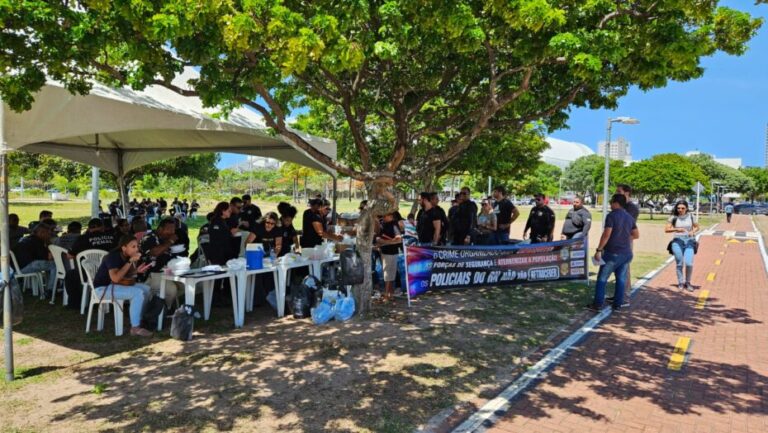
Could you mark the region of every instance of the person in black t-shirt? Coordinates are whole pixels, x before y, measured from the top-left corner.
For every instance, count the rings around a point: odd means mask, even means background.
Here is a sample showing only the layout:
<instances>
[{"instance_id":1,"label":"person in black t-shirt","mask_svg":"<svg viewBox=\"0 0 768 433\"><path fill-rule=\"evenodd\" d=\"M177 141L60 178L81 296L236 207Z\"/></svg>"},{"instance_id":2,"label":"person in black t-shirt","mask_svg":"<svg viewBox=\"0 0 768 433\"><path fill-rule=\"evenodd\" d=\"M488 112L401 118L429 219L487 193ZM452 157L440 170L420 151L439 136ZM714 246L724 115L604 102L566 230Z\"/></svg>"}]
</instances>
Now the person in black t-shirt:
<instances>
[{"instance_id":1,"label":"person in black t-shirt","mask_svg":"<svg viewBox=\"0 0 768 433\"><path fill-rule=\"evenodd\" d=\"M447 238L447 231L449 224L449 220L444 209L439 205L439 196L437 192L430 192L430 200L435 211L440 217L441 223L442 229L441 227L440 244L442 245L446 244Z\"/></svg>"},{"instance_id":2,"label":"person in black t-shirt","mask_svg":"<svg viewBox=\"0 0 768 433\"><path fill-rule=\"evenodd\" d=\"M434 245L440 245L443 228L443 224L441 214L433 205L431 201L431 194L423 191L420 195L420 202L422 210L418 218L417 225L418 241L423 244Z\"/></svg>"},{"instance_id":3,"label":"person in black t-shirt","mask_svg":"<svg viewBox=\"0 0 768 433\"><path fill-rule=\"evenodd\" d=\"M269 212L264 215L262 219L254 225L253 232L255 235L254 242L262 244L265 254L270 255L273 251L277 257L279 256L282 250L282 233L278 225L278 215L274 212Z\"/></svg>"},{"instance_id":4,"label":"person in black t-shirt","mask_svg":"<svg viewBox=\"0 0 768 433\"><path fill-rule=\"evenodd\" d=\"M44 223L38 223L32 230L31 234L21 239L12 250L19 266L18 272L23 273L33 273L43 271L48 273L47 289L49 294L54 289L54 285L56 272L56 266L48 249L52 233L50 226Z\"/></svg>"},{"instance_id":5,"label":"person in black t-shirt","mask_svg":"<svg viewBox=\"0 0 768 433\"><path fill-rule=\"evenodd\" d=\"M544 203L545 197L543 194L535 194L535 206L532 208L524 230L523 237L525 239L530 229L530 235L531 243L551 242L553 239L553 232L555 224L555 213Z\"/></svg>"},{"instance_id":6,"label":"person in black t-shirt","mask_svg":"<svg viewBox=\"0 0 768 433\"><path fill-rule=\"evenodd\" d=\"M76 240L69 252L71 256L75 256L81 252L90 249L99 249L105 251L109 251L114 248L115 244L114 239L114 235L105 231L104 223L101 219L96 218L89 220L87 231Z\"/></svg>"},{"instance_id":7,"label":"person in black t-shirt","mask_svg":"<svg viewBox=\"0 0 768 433\"><path fill-rule=\"evenodd\" d=\"M343 237L327 232L326 228L325 219L322 212L323 203L322 199L313 199L309 201L310 208L305 211L303 215L302 228L302 233L300 241L302 249L303 247L311 248L321 244L324 239L341 240Z\"/></svg>"},{"instance_id":8,"label":"person in black t-shirt","mask_svg":"<svg viewBox=\"0 0 768 433\"><path fill-rule=\"evenodd\" d=\"M399 223L395 218L394 214L390 213L383 216L380 233L376 239L376 245L380 247L385 288L384 299L389 300L393 298L394 294L394 284L397 274L397 262L398 256L402 251L402 238Z\"/></svg>"},{"instance_id":9,"label":"person in black t-shirt","mask_svg":"<svg viewBox=\"0 0 768 433\"><path fill-rule=\"evenodd\" d=\"M297 209L289 204L284 202L278 203L278 210L280 214L280 219L281 243L282 247L277 257L281 257L292 251L292 247L297 250L300 246L297 232L293 225L293 221L297 213Z\"/></svg>"},{"instance_id":10,"label":"person in black t-shirt","mask_svg":"<svg viewBox=\"0 0 768 433\"><path fill-rule=\"evenodd\" d=\"M506 190L504 186L499 185L494 188L493 193L493 197L496 202L494 210L497 220L497 239L500 244L504 244L509 241L510 229L512 223L518 218L520 214L518 210L514 205L507 197Z\"/></svg>"},{"instance_id":11,"label":"person in black t-shirt","mask_svg":"<svg viewBox=\"0 0 768 433\"><path fill-rule=\"evenodd\" d=\"M140 250L143 256L147 259L150 266L148 270L149 274L149 286L154 292L159 293L162 280L162 272L170 260L180 255L182 252L172 252L172 246L175 250L177 245L184 245L179 239L176 233L176 224L173 218L165 218L159 222L156 232L147 232L141 240L140 246ZM165 301L168 306L172 306L181 285L178 283L168 281L166 285Z\"/></svg>"},{"instance_id":12,"label":"person in black t-shirt","mask_svg":"<svg viewBox=\"0 0 768 433\"><path fill-rule=\"evenodd\" d=\"M240 238L233 236L226 221L230 216L230 205L226 202L219 202L214 210L212 219L208 227L209 242L204 248L205 257L211 264L225 265L228 260L237 257L238 253L234 253L232 246L235 238L239 244Z\"/></svg>"},{"instance_id":13,"label":"person in black t-shirt","mask_svg":"<svg viewBox=\"0 0 768 433\"><path fill-rule=\"evenodd\" d=\"M150 295L150 289L147 285L135 282L137 275L143 273L149 268L149 264L139 265L141 258L137 240L132 236L125 236L120 239L117 248L104 257L94 277L95 296L129 301L129 313L131 325L130 335L149 337L153 336L151 332L141 327L141 319L144 306Z\"/></svg>"},{"instance_id":14,"label":"person in black t-shirt","mask_svg":"<svg viewBox=\"0 0 768 433\"><path fill-rule=\"evenodd\" d=\"M262 218L262 213L259 207L252 203L252 197L248 194L242 195L243 207L242 211L240 215L241 219L240 225L248 230L252 230L258 220Z\"/></svg>"},{"instance_id":15,"label":"person in black t-shirt","mask_svg":"<svg viewBox=\"0 0 768 433\"><path fill-rule=\"evenodd\" d=\"M458 205L452 214L453 218L449 222L449 226L452 233L451 245L464 245L468 244L471 232L476 218L473 210L477 208L470 200L467 192L462 191L458 197Z\"/></svg>"}]
</instances>

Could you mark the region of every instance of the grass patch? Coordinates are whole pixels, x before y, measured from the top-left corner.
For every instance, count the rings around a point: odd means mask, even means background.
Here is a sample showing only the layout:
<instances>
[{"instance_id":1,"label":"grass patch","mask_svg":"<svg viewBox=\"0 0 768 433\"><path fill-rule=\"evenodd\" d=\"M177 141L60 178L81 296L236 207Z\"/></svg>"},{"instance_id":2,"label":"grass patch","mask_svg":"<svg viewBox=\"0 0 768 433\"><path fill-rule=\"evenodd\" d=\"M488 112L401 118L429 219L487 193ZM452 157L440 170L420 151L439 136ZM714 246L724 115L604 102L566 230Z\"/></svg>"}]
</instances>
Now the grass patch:
<instances>
[{"instance_id":1,"label":"grass patch","mask_svg":"<svg viewBox=\"0 0 768 433\"><path fill-rule=\"evenodd\" d=\"M107 384L102 383L98 383L94 385L92 390L91 391L92 393L96 395L100 395L104 393L108 388Z\"/></svg>"},{"instance_id":2,"label":"grass patch","mask_svg":"<svg viewBox=\"0 0 768 433\"><path fill-rule=\"evenodd\" d=\"M34 339L27 337L22 337L24 338L20 338L15 341L15 345L20 346L24 346L32 344L34 341Z\"/></svg>"}]
</instances>

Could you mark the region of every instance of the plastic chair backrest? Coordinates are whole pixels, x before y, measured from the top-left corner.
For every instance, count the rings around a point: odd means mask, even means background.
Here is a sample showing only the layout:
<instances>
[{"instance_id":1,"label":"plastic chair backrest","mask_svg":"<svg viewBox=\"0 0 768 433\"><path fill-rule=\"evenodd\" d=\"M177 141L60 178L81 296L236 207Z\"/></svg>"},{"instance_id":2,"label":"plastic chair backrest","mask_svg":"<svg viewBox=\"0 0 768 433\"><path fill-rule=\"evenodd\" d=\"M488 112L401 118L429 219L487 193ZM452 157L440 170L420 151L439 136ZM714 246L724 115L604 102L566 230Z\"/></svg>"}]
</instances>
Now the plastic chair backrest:
<instances>
[{"instance_id":1,"label":"plastic chair backrest","mask_svg":"<svg viewBox=\"0 0 768 433\"><path fill-rule=\"evenodd\" d=\"M52 244L48 246L54 261L56 268L57 277L61 278L65 278L66 272L66 268L64 264L63 258L63 254L67 254L67 250L59 246Z\"/></svg>"},{"instance_id":2,"label":"plastic chair backrest","mask_svg":"<svg viewBox=\"0 0 768 433\"><path fill-rule=\"evenodd\" d=\"M101 263L97 263L90 259L85 259L81 264L82 270L86 277L86 282L92 292L95 292L96 287L94 285L93 281L96 273L100 264ZM92 294L92 300L98 298L95 298L95 294Z\"/></svg>"},{"instance_id":3,"label":"plastic chair backrest","mask_svg":"<svg viewBox=\"0 0 768 433\"><path fill-rule=\"evenodd\" d=\"M18 273L22 272L21 271L21 269L20 269L15 255L13 251L9 251L12 263L12 266L14 270Z\"/></svg>"},{"instance_id":4,"label":"plastic chair backrest","mask_svg":"<svg viewBox=\"0 0 768 433\"><path fill-rule=\"evenodd\" d=\"M75 262L82 285L88 282L83 278L82 265L83 260L89 260L95 262L97 267L99 266L102 260L109 252L103 250L97 249L89 249L81 252L77 254Z\"/></svg>"}]
</instances>

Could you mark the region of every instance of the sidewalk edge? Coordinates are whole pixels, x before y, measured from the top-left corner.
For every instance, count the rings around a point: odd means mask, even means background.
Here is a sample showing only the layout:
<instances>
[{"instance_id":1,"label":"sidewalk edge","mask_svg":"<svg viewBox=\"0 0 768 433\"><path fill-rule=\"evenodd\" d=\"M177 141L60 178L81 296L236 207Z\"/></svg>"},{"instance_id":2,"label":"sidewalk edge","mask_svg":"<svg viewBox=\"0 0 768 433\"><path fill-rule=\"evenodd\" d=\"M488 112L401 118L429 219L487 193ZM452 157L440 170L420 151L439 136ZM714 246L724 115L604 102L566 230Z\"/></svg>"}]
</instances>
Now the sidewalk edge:
<instances>
[{"instance_id":1,"label":"sidewalk edge","mask_svg":"<svg viewBox=\"0 0 768 433\"><path fill-rule=\"evenodd\" d=\"M768 274L768 253L766 253L766 249L762 233L757 226L754 221L754 216L750 216L750 221L755 231L759 234L758 239L758 243L761 255L762 256L766 274Z\"/></svg>"},{"instance_id":2,"label":"sidewalk edge","mask_svg":"<svg viewBox=\"0 0 768 433\"><path fill-rule=\"evenodd\" d=\"M493 426L501 417L505 416L513 400L536 380L541 378L545 372L558 364L570 349L578 343L601 323L612 314L611 308L606 308L588 321L552 350L525 373L513 382L496 397L488 402L452 431L452 433L480 433ZM675 259L671 255L664 263L638 280L632 287L630 297L634 296L638 290L652 279Z\"/></svg>"}]
</instances>

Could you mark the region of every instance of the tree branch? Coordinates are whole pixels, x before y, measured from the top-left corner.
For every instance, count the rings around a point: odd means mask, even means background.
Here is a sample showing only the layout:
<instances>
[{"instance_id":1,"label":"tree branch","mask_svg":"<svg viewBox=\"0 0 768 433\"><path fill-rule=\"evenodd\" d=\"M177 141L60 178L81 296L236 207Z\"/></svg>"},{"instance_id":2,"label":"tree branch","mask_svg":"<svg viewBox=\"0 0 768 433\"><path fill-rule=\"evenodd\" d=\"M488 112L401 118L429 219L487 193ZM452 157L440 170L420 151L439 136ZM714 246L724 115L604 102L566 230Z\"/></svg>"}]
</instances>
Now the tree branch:
<instances>
[{"instance_id":1,"label":"tree branch","mask_svg":"<svg viewBox=\"0 0 768 433\"><path fill-rule=\"evenodd\" d=\"M598 24L598 28L601 29L610 21L621 16L631 16L639 18L647 18L651 16L650 13L656 6L658 4L658 0L649 6L646 12L641 12L636 9L632 8L628 9L620 9L612 12L604 16Z\"/></svg>"}]
</instances>

